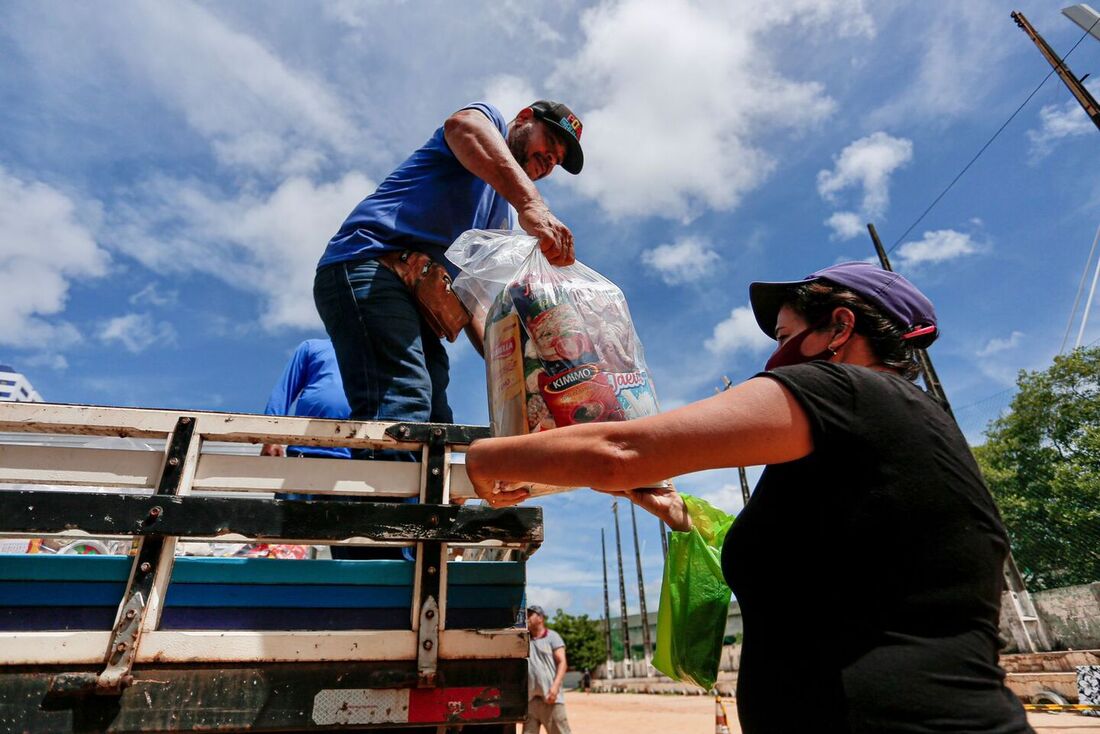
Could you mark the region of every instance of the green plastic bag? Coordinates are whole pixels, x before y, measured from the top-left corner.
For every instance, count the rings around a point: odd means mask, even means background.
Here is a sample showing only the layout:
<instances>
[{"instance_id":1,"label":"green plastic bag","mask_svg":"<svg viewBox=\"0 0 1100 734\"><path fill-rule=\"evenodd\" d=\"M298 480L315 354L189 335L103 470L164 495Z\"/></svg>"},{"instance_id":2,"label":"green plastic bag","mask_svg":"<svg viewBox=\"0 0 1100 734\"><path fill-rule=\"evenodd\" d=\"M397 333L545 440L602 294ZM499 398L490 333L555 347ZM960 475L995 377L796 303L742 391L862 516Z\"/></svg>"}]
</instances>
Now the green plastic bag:
<instances>
[{"instance_id":1,"label":"green plastic bag","mask_svg":"<svg viewBox=\"0 0 1100 734\"><path fill-rule=\"evenodd\" d=\"M657 624L657 644L653 662L655 668L675 680L692 683L709 691L716 683L731 595L722 573L720 560L723 541L734 517L695 497L682 495L694 527L688 532L672 532L664 570Z\"/></svg>"}]
</instances>

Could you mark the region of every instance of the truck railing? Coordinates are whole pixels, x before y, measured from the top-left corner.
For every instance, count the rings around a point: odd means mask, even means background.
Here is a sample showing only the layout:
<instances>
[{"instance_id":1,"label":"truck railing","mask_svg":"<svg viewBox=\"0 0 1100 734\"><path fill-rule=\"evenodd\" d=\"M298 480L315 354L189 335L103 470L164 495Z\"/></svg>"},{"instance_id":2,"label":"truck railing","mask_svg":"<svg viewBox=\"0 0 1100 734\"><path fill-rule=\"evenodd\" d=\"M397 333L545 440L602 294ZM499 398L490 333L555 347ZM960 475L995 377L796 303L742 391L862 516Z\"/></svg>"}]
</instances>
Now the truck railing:
<instances>
[{"instance_id":1,"label":"truck railing","mask_svg":"<svg viewBox=\"0 0 1100 734\"><path fill-rule=\"evenodd\" d=\"M158 666L162 681L228 665L263 671L268 681L278 668L283 681L319 682L332 674L331 662L373 683L352 689L320 688L311 715L273 717L271 728L387 723L348 703L366 695L410 696L408 689L459 688L485 671L477 663L485 660L520 681L528 648L523 625L480 629L447 628L448 547L512 549L523 560L542 542L541 509L459 504L475 496L463 464L452 459L488 429L455 425L341 421L242 414L29 403L0 403L0 433L17 434L21 440L0 445L0 537L101 536L135 539L130 570L111 630L0 631L0 667L31 666L46 698L94 692L131 700L129 688L144 681L141 666ZM315 544L416 546L408 629L304 630L165 630L160 625L180 539ZM421 461L274 458L213 452L216 444L283 444L417 452ZM476 686L445 705L452 722L513 720L521 715L526 695ZM33 445L32 434L127 438L163 442L163 452ZM164 710L178 705L180 693L156 686ZM276 499L270 493L333 495L322 501ZM430 716L399 718L389 723L429 722ZM413 699L442 705L426 693ZM248 727L264 730L253 718Z\"/></svg>"}]
</instances>

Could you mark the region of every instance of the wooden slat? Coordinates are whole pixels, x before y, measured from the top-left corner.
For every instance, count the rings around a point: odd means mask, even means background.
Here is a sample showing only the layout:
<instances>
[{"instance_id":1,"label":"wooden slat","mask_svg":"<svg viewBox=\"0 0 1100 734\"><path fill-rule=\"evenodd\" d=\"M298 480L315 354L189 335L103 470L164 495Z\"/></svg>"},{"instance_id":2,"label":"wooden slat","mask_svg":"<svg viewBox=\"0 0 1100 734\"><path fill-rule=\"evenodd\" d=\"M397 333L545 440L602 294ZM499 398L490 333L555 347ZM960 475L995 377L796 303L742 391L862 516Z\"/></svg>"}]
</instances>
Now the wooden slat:
<instances>
[{"instance_id":1,"label":"wooden slat","mask_svg":"<svg viewBox=\"0 0 1100 734\"><path fill-rule=\"evenodd\" d=\"M87 448L63 448L21 445L0 445L0 482L18 484L72 485L80 486L152 488L157 480L163 460L161 452Z\"/></svg>"},{"instance_id":2,"label":"wooden slat","mask_svg":"<svg viewBox=\"0 0 1100 734\"><path fill-rule=\"evenodd\" d=\"M207 440L241 443L286 443L298 445L337 445L352 448L385 448L416 449L420 444L397 442L385 435L385 430L393 423L342 421L307 418L192 411L139 409L42 403L6 403L0 403L0 431L112 436L143 438L164 438L171 432L179 416L190 416L196 419L196 430Z\"/></svg>"},{"instance_id":3,"label":"wooden slat","mask_svg":"<svg viewBox=\"0 0 1100 734\"><path fill-rule=\"evenodd\" d=\"M451 629L441 631L440 644L440 659L486 659L509 658L526 658L528 654L528 636L525 629L488 630L465 630Z\"/></svg>"},{"instance_id":4,"label":"wooden slat","mask_svg":"<svg viewBox=\"0 0 1100 734\"><path fill-rule=\"evenodd\" d=\"M202 491L246 491L333 494L340 493L395 497L409 497L418 495L421 465L417 463L313 458L308 459L204 454L199 457L193 488ZM0 444L0 483L150 489L156 484L163 458L159 452L89 448L63 448L40 446ZM462 464L453 464L450 470L450 496L467 500L476 496Z\"/></svg>"},{"instance_id":5,"label":"wooden slat","mask_svg":"<svg viewBox=\"0 0 1100 734\"><path fill-rule=\"evenodd\" d=\"M202 455L193 485L196 490L287 492L318 494L347 493L391 497L410 497L419 494L420 465L416 463L387 461L355 461L344 459L314 458L280 458L256 456Z\"/></svg>"},{"instance_id":6,"label":"wooden slat","mask_svg":"<svg viewBox=\"0 0 1100 734\"><path fill-rule=\"evenodd\" d=\"M137 658L138 663L164 662L213 663L415 660L416 654L416 635L410 630L373 630L369 631L328 632L296 631L292 633L283 632L155 631L143 635ZM56 665L97 664L103 662L110 632L78 632L0 633L0 648L3 652L2 665ZM519 629L502 630L446 630L441 633L440 650L442 658L484 659L525 658L528 651L527 632Z\"/></svg>"}]
</instances>

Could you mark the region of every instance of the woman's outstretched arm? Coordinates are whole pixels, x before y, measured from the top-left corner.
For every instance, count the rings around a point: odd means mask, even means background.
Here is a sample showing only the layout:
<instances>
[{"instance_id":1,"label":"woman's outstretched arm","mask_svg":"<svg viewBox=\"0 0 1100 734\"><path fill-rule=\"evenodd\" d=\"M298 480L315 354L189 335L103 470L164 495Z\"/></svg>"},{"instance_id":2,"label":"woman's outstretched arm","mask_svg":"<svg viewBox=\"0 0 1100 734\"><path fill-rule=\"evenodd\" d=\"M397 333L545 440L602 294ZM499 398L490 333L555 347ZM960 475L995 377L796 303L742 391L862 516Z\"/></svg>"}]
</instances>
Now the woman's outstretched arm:
<instances>
[{"instance_id":1,"label":"woman's outstretched arm","mask_svg":"<svg viewBox=\"0 0 1100 734\"><path fill-rule=\"evenodd\" d=\"M663 414L629 421L576 425L528 435L480 440L471 446L465 460L468 473L479 495L495 505L513 504L525 498L525 493L493 493L494 480L591 487L606 491L622 491L649 485L674 476L714 468L782 463L804 457L813 450L811 430L806 414L792 394L778 382L767 378L755 378L715 396Z\"/></svg>"}]
</instances>

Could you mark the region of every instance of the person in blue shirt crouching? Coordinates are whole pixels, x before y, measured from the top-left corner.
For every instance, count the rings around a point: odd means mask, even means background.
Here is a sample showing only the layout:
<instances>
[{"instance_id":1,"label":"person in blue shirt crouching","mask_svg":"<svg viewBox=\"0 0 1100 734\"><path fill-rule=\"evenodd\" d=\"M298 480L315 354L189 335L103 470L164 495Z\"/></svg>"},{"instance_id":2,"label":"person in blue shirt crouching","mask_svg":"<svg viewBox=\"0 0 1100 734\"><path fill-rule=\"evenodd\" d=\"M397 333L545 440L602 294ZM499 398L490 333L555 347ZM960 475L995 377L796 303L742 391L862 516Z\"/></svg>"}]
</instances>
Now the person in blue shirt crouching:
<instances>
[{"instance_id":1,"label":"person in blue shirt crouching","mask_svg":"<svg viewBox=\"0 0 1100 734\"><path fill-rule=\"evenodd\" d=\"M308 339L299 344L273 388L264 411L265 415L305 416L338 420L348 420L350 411L332 342L327 339ZM304 446L287 446L264 444L260 455L278 457L333 458L350 459L351 451L344 447ZM412 556L403 548L332 545L331 552L333 559L397 559L412 560ZM307 494L289 493L277 495L280 499L305 500L348 500L347 496L318 496Z\"/></svg>"}]
</instances>

